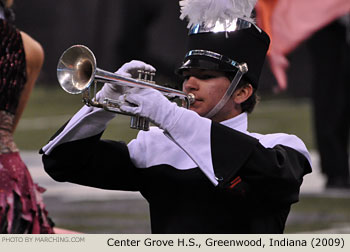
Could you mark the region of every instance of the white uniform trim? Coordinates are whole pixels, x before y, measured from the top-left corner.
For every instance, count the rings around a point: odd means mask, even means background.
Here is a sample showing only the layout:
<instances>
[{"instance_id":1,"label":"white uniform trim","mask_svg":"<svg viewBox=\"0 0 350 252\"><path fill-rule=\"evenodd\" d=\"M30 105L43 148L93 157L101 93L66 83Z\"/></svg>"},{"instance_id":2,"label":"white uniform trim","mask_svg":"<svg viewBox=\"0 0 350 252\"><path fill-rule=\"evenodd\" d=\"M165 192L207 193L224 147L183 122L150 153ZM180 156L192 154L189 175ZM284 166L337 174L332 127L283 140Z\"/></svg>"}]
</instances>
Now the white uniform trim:
<instances>
[{"instance_id":1,"label":"white uniform trim","mask_svg":"<svg viewBox=\"0 0 350 252\"><path fill-rule=\"evenodd\" d=\"M199 167L215 186L218 184L214 172L211 153L210 134L211 121L198 115L192 111L184 112L182 118L178 121L178 125L170 132L171 139L167 139L160 128L152 127L149 132L140 132L136 139L130 142L128 146L131 158L136 167L141 168L145 168L165 164L169 165L177 169L184 170ZM233 118L221 123L226 126L258 139L261 144L267 148L272 148L279 144L287 146L296 150L303 154L311 164L310 156L303 142L297 136L280 133L264 135L256 133L251 133L247 131L247 114L243 113Z\"/></svg>"},{"instance_id":2,"label":"white uniform trim","mask_svg":"<svg viewBox=\"0 0 350 252\"><path fill-rule=\"evenodd\" d=\"M106 126L109 121L115 117L115 113L108 112L100 108L93 107L83 106L70 120L63 130L58 135L42 148L43 152L47 155L57 146L63 143L77 140L90 137L98 134L105 130Z\"/></svg>"}]
</instances>

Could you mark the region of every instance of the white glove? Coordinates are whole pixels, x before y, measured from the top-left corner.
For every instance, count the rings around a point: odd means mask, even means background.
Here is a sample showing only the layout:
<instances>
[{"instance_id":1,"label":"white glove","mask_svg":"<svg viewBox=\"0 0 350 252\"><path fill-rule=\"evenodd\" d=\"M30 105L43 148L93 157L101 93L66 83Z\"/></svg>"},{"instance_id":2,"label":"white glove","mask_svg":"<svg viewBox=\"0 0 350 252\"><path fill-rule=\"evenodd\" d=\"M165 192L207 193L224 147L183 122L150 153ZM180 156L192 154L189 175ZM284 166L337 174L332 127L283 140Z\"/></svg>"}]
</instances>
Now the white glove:
<instances>
[{"instance_id":1,"label":"white glove","mask_svg":"<svg viewBox=\"0 0 350 252\"><path fill-rule=\"evenodd\" d=\"M135 60L133 60L127 63L126 63L119 68L115 73L118 75L125 77L133 78L137 78L138 75L137 70L143 70L153 72L157 71L154 67L141 61ZM105 83L102 89L100 90L96 96L98 101L101 102L105 99L103 98L109 98L114 100L118 100L119 96L121 96L130 87L122 87L122 86L109 83Z\"/></svg>"},{"instance_id":2,"label":"white glove","mask_svg":"<svg viewBox=\"0 0 350 252\"><path fill-rule=\"evenodd\" d=\"M175 103L171 102L158 91L151 88L133 88L127 91L125 95L120 96L120 100L125 99L124 105L119 108L123 111L145 117L164 130L164 134L188 155L192 160L215 185L219 184L214 173L211 149L211 120L200 116L196 112L180 107ZM143 141L144 134L139 134L137 139L128 144L129 150L139 144L137 141ZM142 160L139 158L140 152L132 152L131 153L136 160ZM143 146L143 142L140 144Z\"/></svg>"},{"instance_id":3,"label":"white glove","mask_svg":"<svg viewBox=\"0 0 350 252\"><path fill-rule=\"evenodd\" d=\"M161 128L167 131L171 130L183 113L185 109L177 106L177 104L169 101L166 97L162 95L159 91L152 88L132 88L127 91L125 95L119 97L120 102L123 100L127 102L119 108L125 112L135 114L144 117L148 118L151 122L157 125Z\"/></svg>"}]
</instances>

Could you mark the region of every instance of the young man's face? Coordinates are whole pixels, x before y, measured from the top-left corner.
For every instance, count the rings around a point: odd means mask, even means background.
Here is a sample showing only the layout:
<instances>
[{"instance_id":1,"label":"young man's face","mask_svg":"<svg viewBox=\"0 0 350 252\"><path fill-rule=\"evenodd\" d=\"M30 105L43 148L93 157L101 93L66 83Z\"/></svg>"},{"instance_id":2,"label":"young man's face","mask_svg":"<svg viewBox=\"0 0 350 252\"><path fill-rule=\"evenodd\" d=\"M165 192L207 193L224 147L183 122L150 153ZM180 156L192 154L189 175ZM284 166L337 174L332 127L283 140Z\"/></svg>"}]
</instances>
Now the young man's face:
<instances>
[{"instance_id":1,"label":"young man's face","mask_svg":"<svg viewBox=\"0 0 350 252\"><path fill-rule=\"evenodd\" d=\"M208 70L194 69L184 70L183 75L185 78L183 85L183 91L187 93L193 93L195 96L195 102L191 104L190 109L196 112L201 116L205 116L221 99L230 85L230 81L223 72ZM218 122L231 118L239 114L234 103L233 99L230 99L222 109L211 119Z\"/></svg>"}]
</instances>

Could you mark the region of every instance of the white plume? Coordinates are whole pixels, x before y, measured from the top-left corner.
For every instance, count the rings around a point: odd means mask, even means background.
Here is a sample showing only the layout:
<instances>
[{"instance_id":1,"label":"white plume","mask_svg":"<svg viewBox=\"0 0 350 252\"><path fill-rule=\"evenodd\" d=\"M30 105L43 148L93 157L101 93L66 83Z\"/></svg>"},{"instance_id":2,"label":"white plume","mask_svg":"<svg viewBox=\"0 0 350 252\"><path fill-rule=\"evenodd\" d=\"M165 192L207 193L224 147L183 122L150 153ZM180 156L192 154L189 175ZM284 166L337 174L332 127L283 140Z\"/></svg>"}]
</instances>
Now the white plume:
<instances>
[{"instance_id":1,"label":"white plume","mask_svg":"<svg viewBox=\"0 0 350 252\"><path fill-rule=\"evenodd\" d=\"M254 23L254 20L250 17L257 0L181 0L179 3L181 8L181 12L180 19L188 18L188 29L198 24L203 25L208 28L210 28L218 22L223 24L227 24L236 18L240 18L248 21Z\"/></svg>"}]
</instances>

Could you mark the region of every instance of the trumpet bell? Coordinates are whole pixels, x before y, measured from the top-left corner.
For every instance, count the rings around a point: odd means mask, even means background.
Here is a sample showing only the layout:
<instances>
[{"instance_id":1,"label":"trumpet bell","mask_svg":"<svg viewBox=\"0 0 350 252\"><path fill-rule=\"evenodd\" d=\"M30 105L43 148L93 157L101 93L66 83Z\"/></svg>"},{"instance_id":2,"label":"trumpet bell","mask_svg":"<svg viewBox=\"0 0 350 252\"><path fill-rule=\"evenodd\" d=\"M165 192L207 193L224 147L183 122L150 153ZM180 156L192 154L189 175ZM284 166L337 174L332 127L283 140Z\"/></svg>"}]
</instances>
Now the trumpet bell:
<instances>
[{"instance_id":1,"label":"trumpet bell","mask_svg":"<svg viewBox=\"0 0 350 252\"><path fill-rule=\"evenodd\" d=\"M74 45L66 50L61 56L58 62L57 71L57 77L60 84L63 89L67 92L73 94L78 94L89 88L94 81L95 74L96 70L96 59L94 55L88 47L81 45Z\"/></svg>"}]
</instances>

